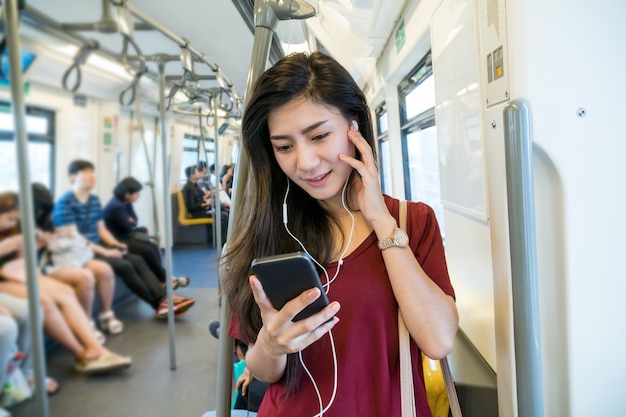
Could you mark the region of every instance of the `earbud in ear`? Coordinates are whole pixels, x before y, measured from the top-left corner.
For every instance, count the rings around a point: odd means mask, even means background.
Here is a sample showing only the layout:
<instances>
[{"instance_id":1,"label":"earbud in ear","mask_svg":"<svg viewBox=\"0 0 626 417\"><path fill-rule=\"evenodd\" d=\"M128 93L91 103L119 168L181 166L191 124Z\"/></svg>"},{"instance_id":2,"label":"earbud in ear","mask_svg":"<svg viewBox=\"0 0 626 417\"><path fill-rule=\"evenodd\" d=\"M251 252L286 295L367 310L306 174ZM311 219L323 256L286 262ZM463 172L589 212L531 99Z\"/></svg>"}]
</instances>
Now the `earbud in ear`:
<instances>
[{"instance_id":1,"label":"earbud in ear","mask_svg":"<svg viewBox=\"0 0 626 417\"><path fill-rule=\"evenodd\" d=\"M354 127L357 131L359 130L359 126L357 121L354 119L352 119L351 122L352 126L354 126Z\"/></svg>"}]
</instances>

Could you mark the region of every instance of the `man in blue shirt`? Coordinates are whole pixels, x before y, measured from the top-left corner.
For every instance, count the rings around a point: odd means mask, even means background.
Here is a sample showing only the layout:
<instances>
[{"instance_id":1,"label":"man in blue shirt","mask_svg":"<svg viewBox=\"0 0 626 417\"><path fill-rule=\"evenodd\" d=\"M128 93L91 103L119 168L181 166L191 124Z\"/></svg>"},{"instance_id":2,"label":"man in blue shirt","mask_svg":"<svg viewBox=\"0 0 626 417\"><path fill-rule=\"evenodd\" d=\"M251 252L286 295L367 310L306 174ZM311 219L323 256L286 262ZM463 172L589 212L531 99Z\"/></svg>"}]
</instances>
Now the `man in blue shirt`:
<instances>
[{"instance_id":1,"label":"man in blue shirt","mask_svg":"<svg viewBox=\"0 0 626 417\"><path fill-rule=\"evenodd\" d=\"M167 305L166 290L144 261L142 257L127 253L127 246L115 238L106 227L103 220L101 204L99 198L90 193L95 186L95 173L94 166L91 162L84 160L74 160L69 165L68 172L72 185L72 189L64 194L55 204L53 211L53 221L57 229L62 233L80 233L89 240L96 258L106 261L122 279L130 290L153 307L158 318L166 318L168 310ZM182 315L195 303L195 299L174 296L174 313L178 316Z\"/></svg>"}]
</instances>

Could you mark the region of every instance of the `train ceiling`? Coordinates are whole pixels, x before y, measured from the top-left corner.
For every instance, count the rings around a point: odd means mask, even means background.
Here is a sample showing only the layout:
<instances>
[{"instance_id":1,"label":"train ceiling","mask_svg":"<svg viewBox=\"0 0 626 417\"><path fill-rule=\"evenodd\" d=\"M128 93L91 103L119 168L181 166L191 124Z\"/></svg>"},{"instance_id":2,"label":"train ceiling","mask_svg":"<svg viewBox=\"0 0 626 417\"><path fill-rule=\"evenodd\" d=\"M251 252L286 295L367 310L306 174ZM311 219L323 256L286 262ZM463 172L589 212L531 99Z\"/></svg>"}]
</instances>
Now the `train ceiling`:
<instances>
[{"instance_id":1,"label":"train ceiling","mask_svg":"<svg viewBox=\"0 0 626 417\"><path fill-rule=\"evenodd\" d=\"M307 42L330 53L352 72L358 82L364 83L383 49L404 5L404 0L314 0L308 2L318 9L318 15L305 21L280 22L272 55L274 59L299 48L296 44ZM132 5L153 18L178 36L189 40L193 47L206 55L209 61L217 65L234 86L239 95L244 95L253 42L251 11L254 0L180 0L174 1L156 0L128 0ZM21 32L26 46L37 49L38 57L29 73L30 78L40 82L59 85L64 72L74 59L77 49L45 30L24 24ZM104 0L25 0L28 7L63 25L102 21ZM157 54L179 55L181 50L175 42L155 30L135 30L135 40L144 55ZM83 75L83 88L87 94L105 97L111 94L111 88L104 80L92 79L107 75L118 81L121 88L132 78L121 71L108 74L108 69L96 69ZM103 49L120 54L122 49L122 37L120 33L104 33L92 30L71 31L83 38L96 40ZM179 61L166 64L166 73L172 77L183 74ZM212 74L211 70L205 65L195 64L198 74ZM111 6L112 18L116 18L115 8ZM149 68L156 73L156 63Z\"/></svg>"}]
</instances>

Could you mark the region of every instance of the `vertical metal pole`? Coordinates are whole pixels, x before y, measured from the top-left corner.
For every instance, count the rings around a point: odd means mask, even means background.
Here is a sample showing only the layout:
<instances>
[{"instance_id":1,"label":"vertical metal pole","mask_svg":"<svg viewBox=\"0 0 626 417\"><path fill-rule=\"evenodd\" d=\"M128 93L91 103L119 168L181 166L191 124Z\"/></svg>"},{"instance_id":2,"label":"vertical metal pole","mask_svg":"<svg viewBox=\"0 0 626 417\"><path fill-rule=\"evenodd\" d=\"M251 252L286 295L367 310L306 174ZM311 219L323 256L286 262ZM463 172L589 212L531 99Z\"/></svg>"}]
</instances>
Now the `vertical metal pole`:
<instances>
[{"instance_id":1,"label":"vertical metal pole","mask_svg":"<svg viewBox=\"0 0 626 417\"><path fill-rule=\"evenodd\" d=\"M230 321L231 307L226 297L222 294L220 302L221 306L220 315L220 339L218 345L218 360L216 396L216 417L230 417L231 390L233 374L232 364L233 348L233 339L227 333ZM265 70L268 60L272 37L278 22L278 19L266 0L255 0L255 33L250 68L248 76L245 100L249 99L252 90L257 79ZM230 236L233 227L239 216L238 208L243 199L246 187L249 170L249 157L244 147L241 147L238 161L235 168L233 187L233 197L230 211L228 232ZM220 266L220 281L222 275Z\"/></svg>"},{"instance_id":2,"label":"vertical metal pole","mask_svg":"<svg viewBox=\"0 0 626 417\"><path fill-rule=\"evenodd\" d=\"M214 239L213 243L216 250L216 254L220 254L222 250L221 213L220 189L218 185L215 189L215 212L213 216L213 235ZM217 123L218 123L218 109L217 96L212 96L211 99L213 105L214 121L215 152L216 178L216 183L218 183L219 179L217 175L218 149L219 131ZM219 293L221 293L221 283L218 281Z\"/></svg>"},{"instance_id":3,"label":"vertical metal pole","mask_svg":"<svg viewBox=\"0 0 626 417\"><path fill-rule=\"evenodd\" d=\"M529 105L518 99L508 104L504 109L505 152L512 278L512 291L518 411L518 417L539 417L544 416L541 363L536 245L532 154L532 141L530 135Z\"/></svg>"},{"instance_id":4,"label":"vertical metal pole","mask_svg":"<svg viewBox=\"0 0 626 417\"><path fill-rule=\"evenodd\" d=\"M173 309L172 266L172 249L171 204L169 178L170 173L169 158L169 145L167 137L165 114L166 103L165 102L165 72L164 74L165 62L159 58L158 63L159 77L159 94L160 102L159 107L160 113L161 135L162 162L163 200L165 231L164 229L165 245L165 255L166 285L168 304L168 319L170 354L170 369L176 369L176 354L175 331L175 325Z\"/></svg>"},{"instance_id":5,"label":"vertical metal pole","mask_svg":"<svg viewBox=\"0 0 626 417\"><path fill-rule=\"evenodd\" d=\"M27 277L27 285L30 328L33 349L34 369L36 394L36 415L40 417L48 417L49 413L45 382L46 368L42 329L42 319L39 306L39 287L37 263L36 258L35 231L32 191L30 183L27 136L21 62L21 51L18 32L19 14L16 0L3 0L6 38L8 51L11 92L15 130L17 162L20 188L20 206L21 222Z\"/></svg>"}]
</instances>

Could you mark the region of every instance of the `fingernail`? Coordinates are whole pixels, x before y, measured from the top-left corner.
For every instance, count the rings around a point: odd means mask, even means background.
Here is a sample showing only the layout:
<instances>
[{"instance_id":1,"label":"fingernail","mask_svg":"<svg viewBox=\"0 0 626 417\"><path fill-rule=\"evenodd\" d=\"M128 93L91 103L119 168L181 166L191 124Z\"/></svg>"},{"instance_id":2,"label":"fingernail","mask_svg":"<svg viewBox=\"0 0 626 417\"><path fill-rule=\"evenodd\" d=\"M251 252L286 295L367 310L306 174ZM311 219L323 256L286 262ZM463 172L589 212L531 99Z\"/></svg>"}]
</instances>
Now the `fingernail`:
<instances>
[{"instance_id":1,"label":"fingernail","mask_svg":"<svg viewBox=\"0 0 626 417\"><path fill-rule=\"evenodd\" d=\"M250 276L249 279L249 283L251 287L256 287L257 285L257 278L256 280L255 276Z\"/></svg>"},{"instance_id":2,"label":"fingernail","mask_svg":"<svg viewBox=\"0 0 626 417\"><path fill-rule=\"evenodd\" d=\"M316 299L318 298L320 294L317 292L320 291L316 288L312 288L307 294L308 297L312 299Z\"/></svg>"},{"instance_id":3,"label":"fingernail","mask_svg":"<svg viewBox=\"0 0 626 417\"><path fill-rule=\"evenodd\" d=\"M331 311L334 313L338 312L340 308L340 304L337 302L335 301L331 303L330 308L331 306Z\"/></svg>"}]
</instances>

